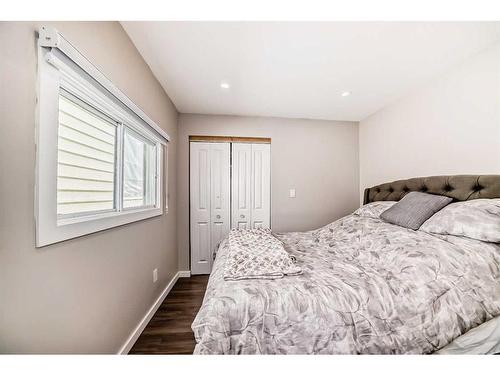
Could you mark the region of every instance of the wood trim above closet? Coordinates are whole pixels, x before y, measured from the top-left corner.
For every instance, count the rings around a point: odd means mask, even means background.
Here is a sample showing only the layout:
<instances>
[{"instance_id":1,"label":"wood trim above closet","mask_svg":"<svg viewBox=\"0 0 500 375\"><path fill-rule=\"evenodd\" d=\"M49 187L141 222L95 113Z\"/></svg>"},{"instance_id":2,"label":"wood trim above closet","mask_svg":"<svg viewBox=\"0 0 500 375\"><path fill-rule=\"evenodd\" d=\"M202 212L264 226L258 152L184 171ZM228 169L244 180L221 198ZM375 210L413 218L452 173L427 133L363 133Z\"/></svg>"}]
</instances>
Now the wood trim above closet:
<instances>
[{"instance_id":1,"label":"wood trim above closet","mask_svg":"<svg viewBox=\"0 0 500 375\"><path fill-rule=\"evenodd\" d=\"M254 143L271 144L271 138L253 137L241 137L219 136L208 136L192 135L188 137L190 142L222 142L245 143Z\"/></svg>"}]
</instances>

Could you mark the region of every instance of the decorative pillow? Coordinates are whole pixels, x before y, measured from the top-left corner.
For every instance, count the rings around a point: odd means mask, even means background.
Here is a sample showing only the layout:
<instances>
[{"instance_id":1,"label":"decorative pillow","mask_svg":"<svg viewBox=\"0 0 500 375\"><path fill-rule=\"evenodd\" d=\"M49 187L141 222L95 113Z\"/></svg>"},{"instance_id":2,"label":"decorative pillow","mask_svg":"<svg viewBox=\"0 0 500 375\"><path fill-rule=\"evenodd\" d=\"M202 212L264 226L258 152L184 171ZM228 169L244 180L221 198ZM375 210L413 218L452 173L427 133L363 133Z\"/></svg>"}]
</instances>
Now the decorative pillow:
<instances>
[{"instance_id":1,"label":"decorative pillow","mask_svg":"<svg viewBox=\"0 0 500 375\"><path fill-rule=\"evenodd\" d=\"M286 251L282 242L274 236L270 230L262 229L252 229L248 230L232 229L227 238L228 242L228 246L226 262L224 266L224 280L265 279L272 279L281 278L287 275L298 275L302 273L301 268L294 263L294 258Z\"/></svg>"},{"instance_id":2,"label":"decorative pillow","mask_svg":"<svg viewBox=\"0 0 500 375\"><path fill-rule=\"evenodd\" d=\"M428 233L460 236L487 242L500 243L500 199L475 199L475 200L453 203L438 212L423 224L420 229Z\"/></svg>"},{"instance_id":3,"label":"decorative pillow","mask_svg":"<svg viewBox=\"0 0 500 375\"><path fill-rule=\"evenodd\" d=\"M370 203L366 204L357 209L353 214L356 215L366 217L374 218L378 219L382 213L394 205L397 201L377 201Z\"/></svg>"},{"instance_id":4,"label":"decorative pillow","mask_svg":"<svg viewBox=\"0 0 500 375\"><path fill-rule=\"evenodd\" d=\"M399 201L380 215L380 218L387 222L414 230L416 230L428 219L433 215L451 202L452 198L443 196L417 192L410 192Z\"/></svg>"}]
</instances>

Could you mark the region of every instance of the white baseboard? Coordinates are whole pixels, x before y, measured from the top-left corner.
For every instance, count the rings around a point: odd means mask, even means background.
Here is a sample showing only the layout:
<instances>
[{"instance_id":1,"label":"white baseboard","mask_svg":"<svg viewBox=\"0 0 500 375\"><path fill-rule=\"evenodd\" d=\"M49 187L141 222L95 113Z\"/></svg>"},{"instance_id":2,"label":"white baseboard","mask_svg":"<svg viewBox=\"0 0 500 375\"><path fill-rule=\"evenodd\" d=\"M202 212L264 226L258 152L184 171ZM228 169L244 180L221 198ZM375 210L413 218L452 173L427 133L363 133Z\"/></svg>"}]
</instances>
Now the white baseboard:
<instances>
[{"instance_id":1,"label":"white baseboard","mask_svg":"<svg viewBox=\"0 0 500 375\"><path fill-rule=\"evenodd\" d=\"M165 299L172 288L180 277L190 277L190 271L178 271L174 276L168 284L155 302L148 311L120 349L117 354L127 354L133 346L143 331L158 309Z\"/></svg>"}]
</instances>

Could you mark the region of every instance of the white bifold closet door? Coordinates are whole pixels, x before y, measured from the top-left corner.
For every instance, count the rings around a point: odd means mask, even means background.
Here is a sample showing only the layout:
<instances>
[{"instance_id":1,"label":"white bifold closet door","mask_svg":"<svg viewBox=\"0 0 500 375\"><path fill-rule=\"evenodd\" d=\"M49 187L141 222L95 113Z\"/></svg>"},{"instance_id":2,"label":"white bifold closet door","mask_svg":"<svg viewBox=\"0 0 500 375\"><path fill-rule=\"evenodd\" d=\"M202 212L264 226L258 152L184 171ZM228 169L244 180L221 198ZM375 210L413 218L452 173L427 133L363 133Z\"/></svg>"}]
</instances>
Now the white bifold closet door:
<instances>
[{"instance_id":1,"label":"white bifold closet door","mask_svg":"<svg viewBox=\"0 0 500 375\"><path fill-rule=\"evenodd\" d=\"M231 227L243 229L246 228L270 228L270 222L270 144L232 143L232 176L231 181L232 203Z\"/></svg>"},{"instance_id":2,"label":"white bifold closet door","mask_svg":"<svg viewBox=\"0 0 500 375\"><path fill-rule=\"evenodd\" d=\"M191 248L191 274L207 274L211 272L214 251L220 242L228 233L230 229L230 143L212 143L190 142L190 226Z\"/></svg>"}]
</instances>

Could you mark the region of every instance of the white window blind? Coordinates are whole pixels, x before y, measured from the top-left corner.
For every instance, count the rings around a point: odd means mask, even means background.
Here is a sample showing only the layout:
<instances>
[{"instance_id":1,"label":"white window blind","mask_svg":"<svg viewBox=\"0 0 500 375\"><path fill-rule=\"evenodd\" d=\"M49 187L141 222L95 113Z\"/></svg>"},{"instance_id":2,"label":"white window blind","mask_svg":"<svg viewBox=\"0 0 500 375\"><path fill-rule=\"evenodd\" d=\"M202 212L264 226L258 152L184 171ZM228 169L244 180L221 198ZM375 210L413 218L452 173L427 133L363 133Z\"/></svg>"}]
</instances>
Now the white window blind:
<instances>
[{"instance_id":1,"label":"white window blind","mask_svg":"<svg viewBox=\"0 0 500 375\"><path fill-rule=\"evenodd\" d=\"M115 210L115 172L116 150L116 125L102 113L87 105L62 89L59 98L58 158L57 183L57 215L78 215L83 213Z\"/></svg>"}]
</instances>

